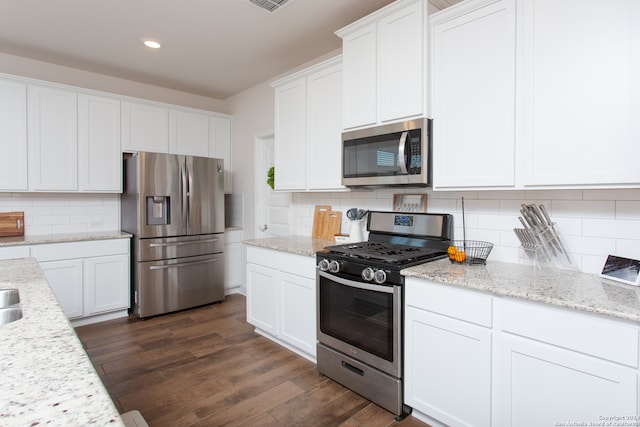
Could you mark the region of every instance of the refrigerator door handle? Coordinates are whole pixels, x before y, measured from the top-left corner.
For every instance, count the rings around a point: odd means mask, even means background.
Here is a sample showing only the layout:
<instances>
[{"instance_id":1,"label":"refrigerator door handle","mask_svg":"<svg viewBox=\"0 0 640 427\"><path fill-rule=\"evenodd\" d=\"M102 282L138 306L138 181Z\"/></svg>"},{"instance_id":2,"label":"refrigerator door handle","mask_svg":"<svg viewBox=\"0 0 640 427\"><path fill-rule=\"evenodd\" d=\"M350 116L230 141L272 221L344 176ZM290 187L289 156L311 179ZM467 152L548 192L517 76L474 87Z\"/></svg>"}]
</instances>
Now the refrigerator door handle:
<instances>
[{"instance_id":1,"label":"refrigerator door handle","mask_svg":"<svg viewBox=\"0 0 640 427\"><path fill-rule=\"evenodd\" d=\"M188 216L188 179L187 177L188 171L186 168L186 163L183 163L180 168L180 175L181 183L180 187L181 191L181 203L182 217L186 219Z\"/></svg>"},{"instance_id":2,"label":"refrigerator door handle","mask_svg":"<svg viewBox=\"0 0 640 427\"><path fill-rule=\"evenodd\" d=\"M211 259L198 261L186 262L162 265L154 265L149 267L150 270L159 270L175 268L183 267L202 264L213 263L218 261L218 258Z\"/></svg>"},{"instance_id":3,"label":"refrigerator door handle","mask_svg":"<svg viewBox=\"0 0 640 427\"><path fill-rule=\"evenodd\" d=\"M203 243L210 243L215 242L219 240L218 238L213 238L209 239L193 240L188 241L178 242L173 242L153 243L149 244L150 249L151 248L159 247L180 246L189 245Z\"/></svg>"}]
</instances>

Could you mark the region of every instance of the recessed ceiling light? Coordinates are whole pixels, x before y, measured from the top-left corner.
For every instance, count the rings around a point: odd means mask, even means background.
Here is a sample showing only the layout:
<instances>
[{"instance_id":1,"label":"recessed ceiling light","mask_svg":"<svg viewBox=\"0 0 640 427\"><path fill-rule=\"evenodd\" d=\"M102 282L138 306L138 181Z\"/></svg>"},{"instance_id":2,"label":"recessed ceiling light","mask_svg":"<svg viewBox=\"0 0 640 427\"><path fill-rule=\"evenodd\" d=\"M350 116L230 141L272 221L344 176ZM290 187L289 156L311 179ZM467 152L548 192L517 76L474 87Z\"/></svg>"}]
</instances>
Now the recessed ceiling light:
<instances>
[{"instance_id":1,"label":"recessed ceiling light","mask_svg":"<svg viewBox=\"0 0 640 427\"><path fill-rule=\"evenodd\" d=\"M157 49L161 47L161 42L157 40L153 39L143 39L143 41L144 45L150 48Z\"/></svg>"}]
</instances>

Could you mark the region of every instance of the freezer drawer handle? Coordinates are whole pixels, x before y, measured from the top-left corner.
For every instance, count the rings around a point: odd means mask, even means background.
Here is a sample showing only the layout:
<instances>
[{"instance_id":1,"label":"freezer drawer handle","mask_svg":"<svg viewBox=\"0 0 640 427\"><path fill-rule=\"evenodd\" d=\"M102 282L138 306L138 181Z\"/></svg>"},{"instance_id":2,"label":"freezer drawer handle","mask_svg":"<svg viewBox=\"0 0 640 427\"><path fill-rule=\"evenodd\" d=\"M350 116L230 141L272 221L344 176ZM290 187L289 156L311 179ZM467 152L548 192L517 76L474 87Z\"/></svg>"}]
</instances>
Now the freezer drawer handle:
<instances>
[{"instance_id":1,"label":"freezer drawer handle","mask_svg":"<svg viewBox=\"0 0 640 427\"><path fill-rule=\"evenodd\" d=\"M214 259L204 260L200 261L188 262L179 263L167 265L153 266L149 266L150 270L158 270L176 268L196 265L216 262L218 261L218 257Z\"/></svg>"},{"instance_id":2,"label":"freezer drawer handle","mask_svg":"<svg viewBox=\"0 0 640 427\"><path fill-rule=\"evenodd\" d=\"M177 246L181 246L199 243L209 243L216 242L220 239L216 238L212 238L210 239L206 239L190 241L182 242L174 242L154 243L150 243L149 246L151 248L160 247Z\"/></svg>"}]
</instances>

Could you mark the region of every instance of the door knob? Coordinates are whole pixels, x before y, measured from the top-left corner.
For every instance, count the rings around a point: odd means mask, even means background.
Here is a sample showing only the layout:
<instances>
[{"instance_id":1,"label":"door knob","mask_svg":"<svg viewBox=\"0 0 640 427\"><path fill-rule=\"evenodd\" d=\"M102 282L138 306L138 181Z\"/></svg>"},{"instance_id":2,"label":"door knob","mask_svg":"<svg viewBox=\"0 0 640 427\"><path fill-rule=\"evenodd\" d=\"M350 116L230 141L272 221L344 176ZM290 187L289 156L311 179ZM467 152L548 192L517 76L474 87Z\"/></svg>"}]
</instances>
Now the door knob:
<instances>
[{"instance_id":1,"label":"door knob","mask_svg":"<svg viewBox=\"0 0 640 427\"><path fill-rule=\"evenodd\" d=\"M260 226L260 231L266 231L268 228L267 224L263 224L265 225Z\"/></svg>"}]
</instances>

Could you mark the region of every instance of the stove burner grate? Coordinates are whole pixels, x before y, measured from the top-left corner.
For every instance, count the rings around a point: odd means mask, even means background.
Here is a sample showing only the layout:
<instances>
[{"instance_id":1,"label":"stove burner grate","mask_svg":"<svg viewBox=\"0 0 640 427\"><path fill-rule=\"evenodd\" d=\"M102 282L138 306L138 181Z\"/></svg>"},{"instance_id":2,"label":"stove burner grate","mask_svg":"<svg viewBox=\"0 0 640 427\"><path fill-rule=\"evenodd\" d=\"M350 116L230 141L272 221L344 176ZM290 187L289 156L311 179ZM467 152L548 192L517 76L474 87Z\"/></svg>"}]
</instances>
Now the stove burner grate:
<instances>
[{"instance_id":1,"label":"stove burner grate","mask_svg":"<svg viewBox=\"0 0 640 427\"><path fill-rule=\"evenodd\" d=\"M402 263L420 260L427 260L432 258L442 256L443 250L439 249L377 242L360 242L326 247L325 250L354 258L373 260L389 263Z\"/></svg>"}]
</instances>

